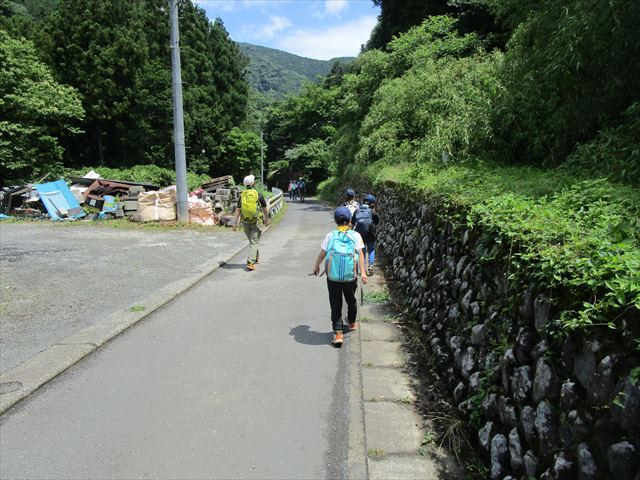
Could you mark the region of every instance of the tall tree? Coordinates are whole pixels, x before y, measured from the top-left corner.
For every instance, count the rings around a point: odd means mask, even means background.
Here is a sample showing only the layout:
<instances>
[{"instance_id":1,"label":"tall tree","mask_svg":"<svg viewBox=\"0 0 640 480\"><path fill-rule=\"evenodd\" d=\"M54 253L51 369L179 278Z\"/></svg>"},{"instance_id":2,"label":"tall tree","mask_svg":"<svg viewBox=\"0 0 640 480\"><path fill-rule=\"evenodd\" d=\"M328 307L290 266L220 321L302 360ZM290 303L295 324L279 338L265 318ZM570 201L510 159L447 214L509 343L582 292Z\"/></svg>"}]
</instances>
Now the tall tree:
<instances>
[{"instance_id":1,"label":"tall tree","mask_svg":"<svg viewBox=\"0 0 640 480\"><path fill-rule=\"evenodd\" d=\"M501 78L503 86L494 110L494 127L502 156L521 162L551 165L561 163L578 143L589 142L602 128L615 128L619 122L626 122L624 112L640 100L640 44L637 27L640 23L640 2L627 0L576 0L568 3L558 0L532 1L500 0L501 14L516 28L509 42Z\"/></svg>"},{"instance_id":2,"label":"tall tree","mask_svg":"<svg viewBox=\"0 0 640 480\"><path fill-rule=\"evenodd\" d=\"M127 134L128 116L133 100L136 78L148 58L148 48L142 20L147 2L134 0L95 0L91 2L84 0L64 0L47 25L46 51L50 64L54 66L58 77L62 82L75 86L81 92L86 113L85 141L82 149L74 153L103 165L106 157L126 162L127 154L119 134Z\"/></svg>"},{"instance_id":3,"label":"tall tree","mask_svg":"<svg viewBox=\"0 0 640 480\"><path fill-rule=\"evenodd\" d=\"M240 51L239 47L231 40L221 20L217 18L212 24L207 18L204 10L188 2L183 5L181 13L181 32L183 79L186 85L184 93L186 142L188 159L192 169L200 173L211 173L213 163L217 162L221 154L219 147L226 135L233 127L241 125L246 117L248 97L248 85L245 79L248 61Z\"/></svg>"},{"instance_id":4,"label":"tall tree","mask_svg":"<svg viewBox=\"0 0 640 480\"><path fill-rule=\"evenodd\" d=\"M83 109L77 92L72 88L58 83L54 80L49 68L38 59L36 50L30 41L12 38L4 31L0 29L0 177L6 182L26 180L32 180L44 173L54 173L61 168L63 151L59 143L60 135L72 132L83 116Z\"/></svg>"},{"instance_id":5,"label":"tall tree","mask_svg":"<svg viewBox=\"0 0 640 480\"><path fill-rule=\"evenodd\" d=\"M413 26L418 25L428 16L433 15L442 15L450 12L454 9L448 4L447 0L373 0L374 5L379 6L381 10L377 23L367 44L367 49L383 48L390 42L393 37L405 32Z\"/></svg>"},{"instance_id":6,"label":"tall tree","mask_svg":"<svg viewBox=\"0 0 640 480\"><path fill-rule=\"evenodd\" d=\"M172 116L168 15L167 2L163 0L61 0L58 10L46 22L45 32L40 43L48 61L54 68L60 80L74 86L81 92L87 115L83 141L68 145L77 164L107 164L111 166L124 166L143 163L171 166ZM218 148L227 132L244 121L248 94L245 76L246 60L229 37L221 21L209 22L204 11L188 0L180 5L180 18L187 158L191 169L207 174L218 155Z\"/></svg>"},{"instance_id":7,"label":"tall tree","mask_svg":"<svg viewBox=\"0 0 640 480\"><path fill-rule=\"evenodd\" d=\"M457 30L463 34L474 32L482 36L490 47L504 47L507 39L503 29L495 20L495 4L501 0L372 0L375 5L382 8L377 23L366 46L367 49L384 48L394 37L404 33L414 26L419 25L428 17L448 14L457 17Z\"/></svg>"}]
</instances>

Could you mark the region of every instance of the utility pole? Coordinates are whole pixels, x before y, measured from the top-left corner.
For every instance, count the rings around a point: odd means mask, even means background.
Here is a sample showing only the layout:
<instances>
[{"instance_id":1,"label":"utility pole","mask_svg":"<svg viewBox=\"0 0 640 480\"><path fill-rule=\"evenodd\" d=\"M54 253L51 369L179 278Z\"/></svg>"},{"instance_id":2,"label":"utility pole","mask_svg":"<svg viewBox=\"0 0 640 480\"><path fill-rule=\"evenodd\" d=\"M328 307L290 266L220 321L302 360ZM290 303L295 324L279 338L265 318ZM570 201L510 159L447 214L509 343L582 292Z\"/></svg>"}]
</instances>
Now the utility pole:
<instances>
[{"instance_id":1,"label":"utility pole","mask_svg":"<svg viewBox=\"0 0 640 480\"><path fill-rule=\"evenodd\" d=\"M171 32L170 37L170 43L172 66L173 103L174 135L174 149L176 178L177 200L177 218L179 222L188 223L188 215L186 171L186 162L184 132L183 109L180 51L179 43L178 0L170 0L170 12L169 12Z\"/></svg>"},{"instance_id":2,"label":"utility pole","mask_svg":"<svg viewBox=\"0 0 640 480\"><path fill-rule=\"evenodd\" d=\"M264 174L263 153L263 133L261 130L260 139L260 150L261 170L261 186L263 189L265 188L264 183Z\"/></svg>"}]
</instances>

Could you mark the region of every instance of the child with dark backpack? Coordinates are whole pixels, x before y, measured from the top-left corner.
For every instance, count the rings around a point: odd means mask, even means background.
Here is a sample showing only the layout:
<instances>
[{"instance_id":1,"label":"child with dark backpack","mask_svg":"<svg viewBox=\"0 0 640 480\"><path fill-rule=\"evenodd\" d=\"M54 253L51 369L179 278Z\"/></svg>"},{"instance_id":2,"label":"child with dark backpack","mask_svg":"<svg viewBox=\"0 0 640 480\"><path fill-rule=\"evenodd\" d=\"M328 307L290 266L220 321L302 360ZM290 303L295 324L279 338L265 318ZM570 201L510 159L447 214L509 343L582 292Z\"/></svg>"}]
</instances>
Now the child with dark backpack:
<instances>
[{"instance_id":1,"label":"child with dark backpack","mask_svg":"<svg viewBox=\"0 0 640 480\"><path fill-rule=\"evenodd\" d=\"M364 242L366 248L368 264L367 269L367 275L370 276L373 274L373 269L375 258L376 227L379 223L379 217L375 210L375 197L370 194L366 194L363 198L363 203L354 214L352 220L353 229L360 234Z\"/></svg>"},{"instance_id":2,"label":"child with dark backpack","mask_svg":"<svg viewBox=\"0 0 640 480\"><path fill-rule=\"evenodd\" d=\"M327 283L331 313L332 326L334 334L332 344L337 347L341 347L343 340L342 302L343 296L347 306L347 318L350 332L357 329L357 302L355 294L358 286L358 272L360 272L363 285L369 281L364 268L364 256L363 252L364 244L360 234L350 229L351 213L347 207L341 206L334 211L334 218L337 228L326 235L312 273L318 277L320 270L320 264L325 260L325 272L327 276Z\"/></svg>"}]
</instances>

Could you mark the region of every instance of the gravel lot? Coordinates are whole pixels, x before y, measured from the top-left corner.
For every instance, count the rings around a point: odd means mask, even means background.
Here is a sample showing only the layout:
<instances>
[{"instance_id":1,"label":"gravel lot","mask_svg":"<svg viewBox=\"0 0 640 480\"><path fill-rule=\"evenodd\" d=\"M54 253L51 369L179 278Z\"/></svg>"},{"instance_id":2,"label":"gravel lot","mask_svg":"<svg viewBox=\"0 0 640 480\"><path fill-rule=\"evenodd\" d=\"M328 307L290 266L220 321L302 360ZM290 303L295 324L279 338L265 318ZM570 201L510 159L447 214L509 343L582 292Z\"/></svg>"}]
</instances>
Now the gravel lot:
<instances>
[{"instance_id":1,"label":"gravel lot","mask_svg":"<svg viewBox=\"0 0 640 480\"><path fill-rule=\"evenodd\" d=\"M120 230L98 225L65 226L46 223L0 223L0 372L5 372L59 341L122 308L128 308L166 284L193 274L198 265L212 259L225 260L233 252L247 243L242 232L216 231L211 233L196 231L178 231Z\"/></svg>"}]
</instances>

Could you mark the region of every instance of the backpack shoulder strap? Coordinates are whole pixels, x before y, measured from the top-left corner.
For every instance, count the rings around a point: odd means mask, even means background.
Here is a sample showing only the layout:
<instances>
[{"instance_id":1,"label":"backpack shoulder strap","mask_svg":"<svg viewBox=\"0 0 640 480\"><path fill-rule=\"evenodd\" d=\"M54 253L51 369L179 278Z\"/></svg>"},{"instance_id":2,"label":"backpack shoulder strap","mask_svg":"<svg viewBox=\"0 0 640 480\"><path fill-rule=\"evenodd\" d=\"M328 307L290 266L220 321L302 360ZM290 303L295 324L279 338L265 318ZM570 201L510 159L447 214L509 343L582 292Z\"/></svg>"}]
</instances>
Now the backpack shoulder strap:
<instances>
[{"instance_id":1,"label":"backpack shoulder strap","mask_svg":"<svg viewBox=\"0 0 640 480\"><path fill-rule=\"evenodd\" d=\"M336 235L339 231L338 230L334 230L331 232L331 236L330 239L328 243L326 252L328 252L332 249L334 241L335 241Z\"/></svg>"},{"instance_id":2,"label":"backpack shoulder strap","mask_svg":"<svg viewBox=\"0 0 640 480\"><path fill-rule=\"evenodd\" d=\"M354 244L354 251L356 246L357 243L355 233L357 233L353 230L347 230L345 233Z\"/></svg>"}]
</instances>

